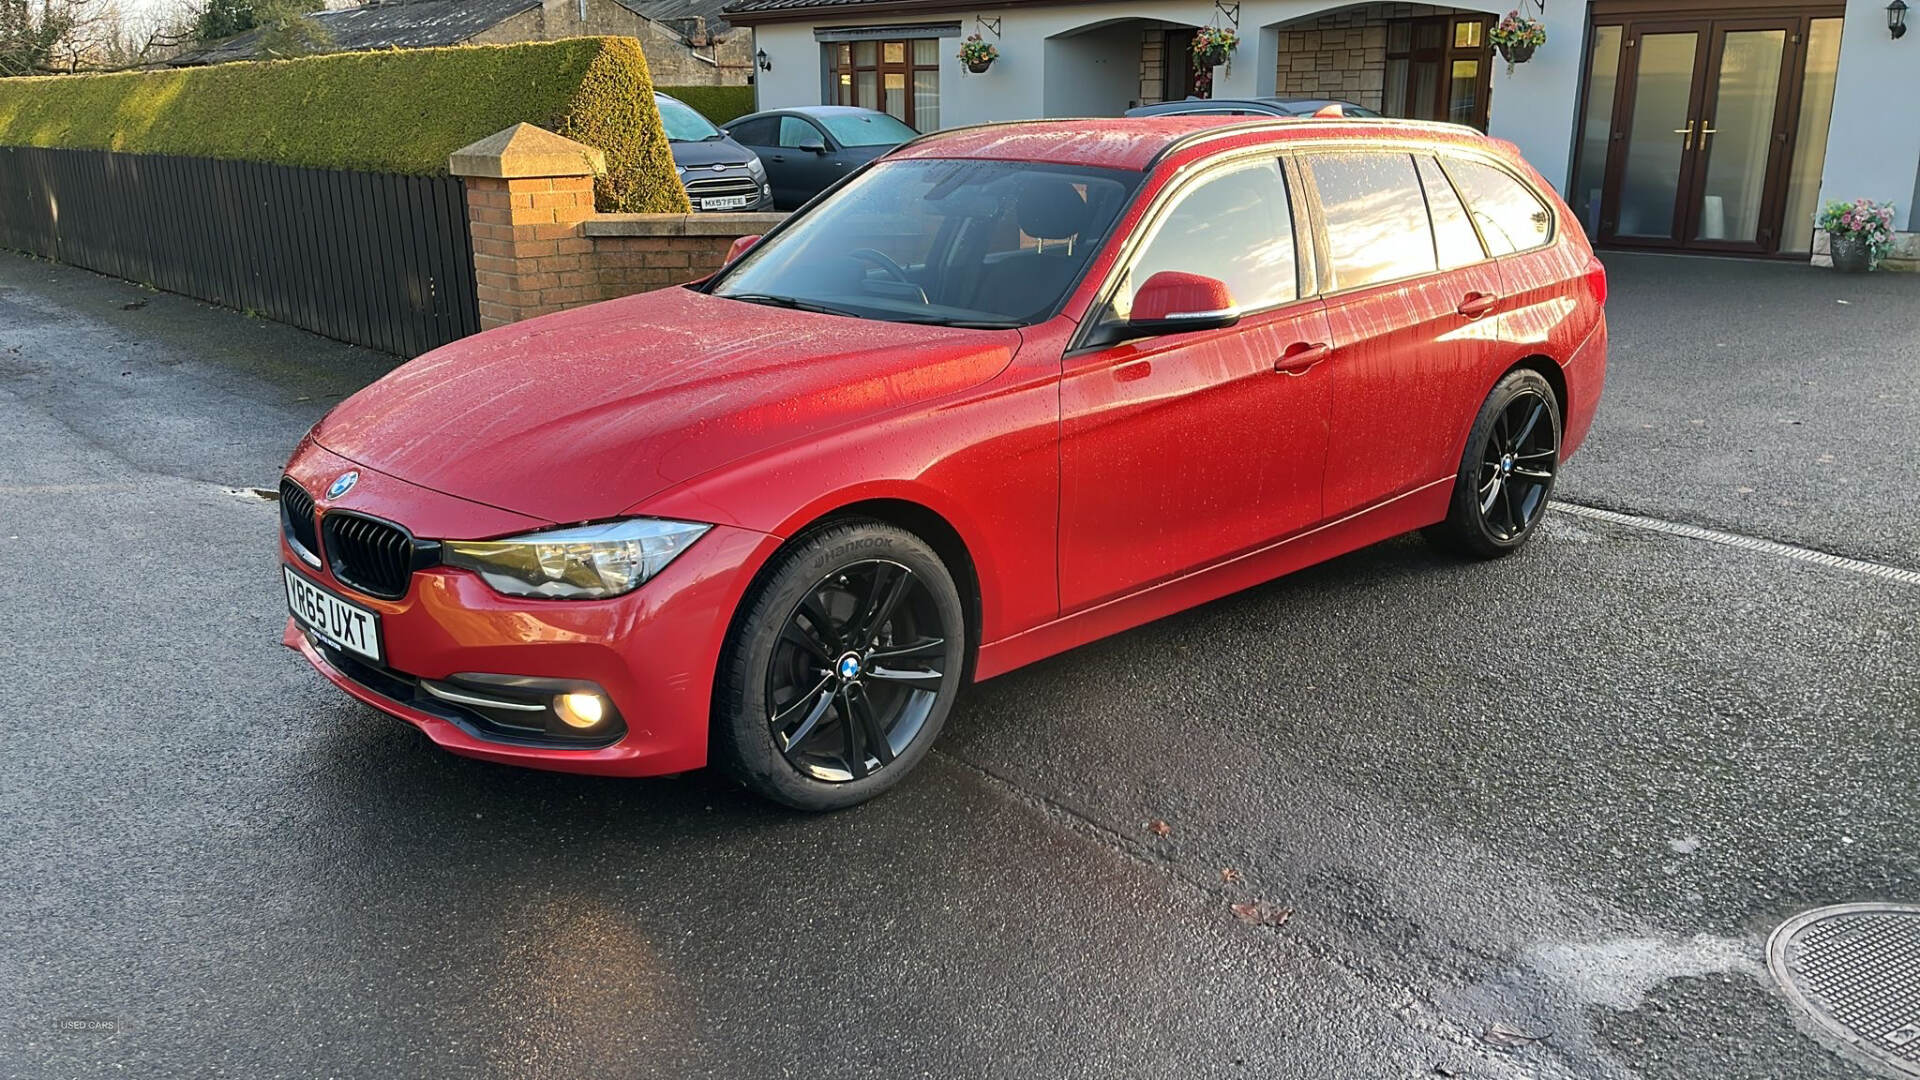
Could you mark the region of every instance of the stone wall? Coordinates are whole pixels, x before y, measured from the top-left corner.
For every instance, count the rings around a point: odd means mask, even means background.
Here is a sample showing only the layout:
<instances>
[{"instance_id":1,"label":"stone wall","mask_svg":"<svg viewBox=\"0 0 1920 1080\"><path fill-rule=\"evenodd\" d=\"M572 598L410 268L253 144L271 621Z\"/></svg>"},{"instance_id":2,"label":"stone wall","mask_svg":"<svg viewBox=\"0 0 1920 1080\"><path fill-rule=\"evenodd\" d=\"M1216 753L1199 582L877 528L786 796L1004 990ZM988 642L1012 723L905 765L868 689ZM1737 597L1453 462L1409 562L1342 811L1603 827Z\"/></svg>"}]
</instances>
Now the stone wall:
<instances>
[{"instance_id":1,"label":"stone wall","mask_svg":"<svg viewBox=\"0 0 1920 1080\"><path fill-rule=\"evenodd\" d=\"M1139 100L1140 104L1154 104L1165 100L1166 59L1165 54L1165 32L1157 29L1143 30Z\"/></svg>"},{"instance_id":2,"label":"stone wall","mask_svg":"<svg viewBox=\"0 0 1920 1080\"><path fill-rule=\"evenodd\" d=\"M1371 5L1367 8L1320 16L1306 29L1280 29L1275 88L1281 97L1338 98L1377 110L1382 107L1386 62L1386 18L1374 14L1375 10L1409 5Z\"/></svg>"},{"instance_id":3,"label":"stone wall","mask_svg":"<svg viewBox=\"0 0 1920 1080\"><path fill-rule=\"evenodd\" d=\"M1409 3L1373 3L1283 25L1279 31L1275 92L1281 97L1336 98L1378 110L1383 108L1388 22L1441 14L1469 13L1461 9Z\"/></svg>"},{"instance_id":4,"label":"stone wall","mask_svg":"<svg viewBox=\"0 0 1920 1080\"><path fill-rule=\"evenodd\" d=\"M754 70L752 34L743 28L726 28L717 32L709 30L701 19L663 23L642 18L613 0L543 0L542 5L506 19L471 39L474 44L501 44L582 36L630 36L640 41L654 82L659 85L745 85Z\"/></svg>"}]
</instances>

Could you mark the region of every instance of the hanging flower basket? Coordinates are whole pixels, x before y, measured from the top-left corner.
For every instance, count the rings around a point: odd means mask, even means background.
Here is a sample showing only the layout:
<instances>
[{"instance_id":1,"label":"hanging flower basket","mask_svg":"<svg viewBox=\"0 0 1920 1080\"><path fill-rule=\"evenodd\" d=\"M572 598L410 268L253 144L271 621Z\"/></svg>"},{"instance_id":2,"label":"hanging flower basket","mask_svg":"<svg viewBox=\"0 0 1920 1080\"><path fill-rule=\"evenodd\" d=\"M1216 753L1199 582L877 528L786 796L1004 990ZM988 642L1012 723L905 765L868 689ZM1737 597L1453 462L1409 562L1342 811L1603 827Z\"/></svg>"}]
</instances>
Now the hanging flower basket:
<instances>
[{"instance_id":1,"label":"hanging flower basket","mask_svg":"<svg viewBox=\"0 0 1920 1080\"><path fill-rule=\"evenodd\" d=\"M1508 75L1513 73L1515 65L1527 62L1533 58L1537 49L1546 43L1547 36L1544 24L1538 20L1511 10L1488 34L1488 38L1507 65Z\"/></svg>"},{"instance_id":2,"label":"hanging flower basket","mask_svg":"<svg viewBox=\"0 0 1920 1080\"><path fill-rule=\"evenodd\" d=\"M972 74L985 74L999 55L996 47L989 43L984 42L980 34L976 33L967 37L963 42L957 57Z\"/></svg>"},{"instance_id":3,"label":"hanging flower basket","mask_svg":"<svg viewBox=\"0 0 1920 1080\"><path fill-rule=\"evenodd\" d=\"M1507 62L1510 74L1515 65L1525 63L1532 59L1538 46L1530 44L1496 44L1496 49L1503 60Z\"/></svg>"},{"instance_id":4,"label":"hanging flower basket","mask_svg":"<svg viewBox=\"0 0 1920 1080\"><path fill-rule=\"evenodd\" d=\"M1192 48L1192 55L1196 68L1209 69L1229 62L1231 53L1238 46L1238 35L1233 30L1217 27L1206 27L1196 31Z\"/></svg>"}]
</instances>

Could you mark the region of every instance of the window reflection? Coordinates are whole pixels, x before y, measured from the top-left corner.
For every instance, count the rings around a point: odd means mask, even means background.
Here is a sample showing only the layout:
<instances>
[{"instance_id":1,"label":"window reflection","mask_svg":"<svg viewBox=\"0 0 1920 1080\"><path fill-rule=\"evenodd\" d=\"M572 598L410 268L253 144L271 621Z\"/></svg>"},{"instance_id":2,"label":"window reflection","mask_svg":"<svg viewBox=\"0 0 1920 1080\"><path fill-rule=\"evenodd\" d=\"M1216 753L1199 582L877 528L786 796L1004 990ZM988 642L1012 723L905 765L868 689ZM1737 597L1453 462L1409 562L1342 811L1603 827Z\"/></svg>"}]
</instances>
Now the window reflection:
<instances>
[{"instance_id":1,"label":"window reflection","mask_svg":"<svg viewBox=\"0 0 1920 1080\"><path fill-rule=\"evenodd\" d=\"M1435 159L1423 156L1417 159L1420 176L1426 195L1435 238L1436 255L1441 269L1452 269L1483 260L1485 255L1465 208Z\"/></svg>"},{"instance_id":2,"label":"window reflection","mask_svg":"<svg viewBox=\"0 0 1920 1080\"><path fill-rule=\"evenodd\" d=\"M1200 274L1224 281L1241 310L1250 311L1294 299L1297 295L1294 237L1284 178L1277 160L1253 161L1210 176L1188 190L1162 219L1131 269L1113 307L1122 319L1130 309L1133 290L1155 273L1169 270Z\"/></svg>"},{"instance_id":3,"label":"window reflection","mask_svg":"<svg viewBox=\"0 0 1920 1080\"><path fill-rule=\"evenodd\" d=\"M1447 169L1465 201L1491 253L1497 256L1542 246L1550 240L1552 232L1552 216L1547 206L1516 179L1505 171L1483 163L1459 159L1448 159Z\"/></svg>"},{"instance_id":4,"label":"window reflection","mask_svg":"<svg viewBox=\"0 0 1920 1080\"><path fill-rule=\"evenodd\" d=\"M1316 156L1310 162L1323 209L1336 289L1350 289L1434 271L1436 267L1434 240L1412 155L1383 153L1354 153Z\"/></svg>"}]
</instances>

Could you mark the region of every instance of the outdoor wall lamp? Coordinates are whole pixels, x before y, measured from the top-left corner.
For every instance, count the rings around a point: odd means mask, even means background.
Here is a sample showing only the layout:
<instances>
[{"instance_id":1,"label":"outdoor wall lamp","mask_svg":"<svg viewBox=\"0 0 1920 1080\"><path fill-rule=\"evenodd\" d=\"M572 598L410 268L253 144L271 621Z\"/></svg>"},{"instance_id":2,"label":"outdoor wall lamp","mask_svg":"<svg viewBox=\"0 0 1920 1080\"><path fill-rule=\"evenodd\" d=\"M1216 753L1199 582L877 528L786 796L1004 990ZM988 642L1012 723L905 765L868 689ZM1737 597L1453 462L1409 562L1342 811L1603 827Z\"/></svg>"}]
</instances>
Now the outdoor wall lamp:
<instances>
[{"instance_id":1,"label":"outdoor wall lamp","mask_svg":"<svg viewBox=\"0 0 1920 1080\"><path fill-rule=\"evenodd\" d=\"M1903 37L1906 31L1905 19L1908 6L1905 0L1893 0L1887 7L1889 30L1892 38L1897 40Z\"/></svg>"},{"instance_id":2,"label":"outdoor wall lamp","mask_svg":"<svg viewBox=\"0 0 1920 1080\"><path fill-rule=\"evenodd\" d=\"M764 49L759 49L756 54L756 60L761 71L771 71L772 65L767 53ZM1901 0L1895 0L1895 3L1901 3Z\"/></svg>"}]
</instances>

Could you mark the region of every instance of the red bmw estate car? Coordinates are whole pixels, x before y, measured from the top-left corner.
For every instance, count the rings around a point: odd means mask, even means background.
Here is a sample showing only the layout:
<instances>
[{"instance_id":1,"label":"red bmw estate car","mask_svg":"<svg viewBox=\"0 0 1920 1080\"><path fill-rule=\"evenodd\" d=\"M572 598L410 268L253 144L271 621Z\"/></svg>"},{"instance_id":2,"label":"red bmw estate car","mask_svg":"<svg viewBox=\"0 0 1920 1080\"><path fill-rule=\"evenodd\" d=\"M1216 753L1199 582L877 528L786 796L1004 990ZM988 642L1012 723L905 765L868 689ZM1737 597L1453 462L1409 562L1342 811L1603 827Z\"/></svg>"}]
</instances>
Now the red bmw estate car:
<instances>
[{"instance_id":1,"label":"red bmw estate car","mask_svg":"<svg viewBox=\"0 0 1920 1080\"><path fill-rule=\"evenodd\" d=\"M1472 557L1509 554L1538 530L1559 468L1586 435L1603 387L1605 276L1569 210L1511 146L1461 128L1384 120L1168 118L1029 123L953 131L909 142L817 199L705 281L530 320L477 335L410 362L338 406L300 443L281 482L288 644L353 697L412 723L442 748L498 762L623 777L681 772L717 760L754 791L801 809L847 807L889 788L927 754L963 685L1413 529Z\"/></svg>"}]
</instances>

